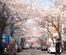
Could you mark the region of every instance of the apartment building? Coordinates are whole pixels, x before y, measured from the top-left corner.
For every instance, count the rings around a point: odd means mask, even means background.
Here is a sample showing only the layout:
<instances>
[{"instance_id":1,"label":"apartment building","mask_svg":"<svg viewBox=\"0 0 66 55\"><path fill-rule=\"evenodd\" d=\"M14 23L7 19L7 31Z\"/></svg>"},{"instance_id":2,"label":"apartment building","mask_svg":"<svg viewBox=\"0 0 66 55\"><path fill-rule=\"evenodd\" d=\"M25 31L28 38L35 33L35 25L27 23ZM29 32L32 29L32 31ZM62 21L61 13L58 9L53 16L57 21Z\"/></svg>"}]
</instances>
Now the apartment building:
<instances>
[{"instance_id":1,"label":"apartment building","mask_svg":"<svg viewBox=\"0 0 66 55\"><path fill-rule=\"evenodd\" d=\"M66 51L66 0L62 0L62 4L60 4L64 7L61 8L61 17L62 29L61 35L62 37L62 44L64 44L65 45L65 49Z\"/></svg>"}]
</instances>

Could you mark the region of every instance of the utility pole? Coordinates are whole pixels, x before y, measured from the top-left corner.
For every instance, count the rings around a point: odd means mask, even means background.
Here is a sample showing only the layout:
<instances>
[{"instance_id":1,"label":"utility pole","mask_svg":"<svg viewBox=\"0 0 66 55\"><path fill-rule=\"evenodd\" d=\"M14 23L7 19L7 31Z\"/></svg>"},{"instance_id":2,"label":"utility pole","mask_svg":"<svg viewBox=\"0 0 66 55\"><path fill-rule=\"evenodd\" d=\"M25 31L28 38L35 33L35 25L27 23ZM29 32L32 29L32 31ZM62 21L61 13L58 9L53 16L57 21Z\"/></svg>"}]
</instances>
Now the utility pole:
<instances>
[{"instance_id":1,"label":"utility pole","mask_svg":"<svg viewBox=\"0 0 66 55\"><path fill-rule=\"evenodd\" d=\"M1 33L1 20L0 22L0 35Z\"/></svg>"},{"instance_id":2,"label":"utility pole","mask_svg":"<svg viewBox=\"0 0 66 55\"><path fill-rule=\"evenodd\" d=\"M0 20L0 44L2 41L2 29L1 31L2 25Z\"/></svg>"},{"instance_id":3,"label":"utility pole","mask_svg":"<svg viewBox=\"0 0 66 55\"><path fill-rule=\"evenodd\" d=\"M0 52L3 52L2 43L2 32L1 27L2 29L1 20L0 22Z\"/></svg>"},{"instance_id":4,"label":"utility pole","mask_svg":"<svg viewBox=\"0 0 66 55\"><path fill-rule=\"evenodd\" d=\"M2 25L1 27L1 21L0 23L0 44L2 41L2 34L1 29Z\"/></svg>"},{"instance_id":5,"label":"utility pole","mask_svg":"<svg viewBox=\"0 0 66 55\"><path fill-rule=\"evenodd\" d=\"M19 34L18 36L18 45L19 43Z\"/></svg>"}]
</instances>

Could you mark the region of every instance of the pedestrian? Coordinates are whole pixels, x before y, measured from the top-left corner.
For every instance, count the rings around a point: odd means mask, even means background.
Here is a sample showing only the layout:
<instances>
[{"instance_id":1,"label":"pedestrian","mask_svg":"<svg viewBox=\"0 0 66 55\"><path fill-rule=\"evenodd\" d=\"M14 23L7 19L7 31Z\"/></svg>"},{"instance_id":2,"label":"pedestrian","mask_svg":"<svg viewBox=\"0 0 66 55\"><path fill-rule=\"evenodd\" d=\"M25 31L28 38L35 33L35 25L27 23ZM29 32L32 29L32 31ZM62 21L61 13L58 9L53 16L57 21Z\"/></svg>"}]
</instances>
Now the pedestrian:
<instances>
[{"instance_id":1,"label":"pedestrian","mask_svg":"<svg viewBox=\"0 0 66 55\"><path fill-rule=\"evenodd\" d=\"M55 55L59 54L60 55L60 46L61 44L60 39L57 39L56 46L56 51Z\"/></svg>"}]
</instances>

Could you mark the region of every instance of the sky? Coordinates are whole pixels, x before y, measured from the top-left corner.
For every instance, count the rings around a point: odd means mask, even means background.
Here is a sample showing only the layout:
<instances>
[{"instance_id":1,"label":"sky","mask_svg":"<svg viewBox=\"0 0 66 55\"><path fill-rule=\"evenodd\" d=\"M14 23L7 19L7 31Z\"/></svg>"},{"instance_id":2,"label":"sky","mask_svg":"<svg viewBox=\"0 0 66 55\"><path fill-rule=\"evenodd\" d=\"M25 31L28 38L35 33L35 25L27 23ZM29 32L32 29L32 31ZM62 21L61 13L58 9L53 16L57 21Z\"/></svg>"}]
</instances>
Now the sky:
<instances>
[{"instance_id":1,"label":"sky","mask_svg":"<svg viewBox=\"0 0 66 55\"><path fill-rule=\"evenodd\" d=\"M40 0L35 0L35 3L32 5L35 6L36 5L36 1L39 2L37 1L45 3L45 7L48 8L50 3L51 2L46 0L42 0L38 1ZM28 1L30 0L25 0Z\"/></svg>"},{"instance_id":2,"label":"sky","mask_svg":"<svg viewBox=\"0 0 66 55\"><path fill-rule=\"evenodd\" d=\"M42 1L45 3L45 7L47 7L48 9L50 2L46 0L39 0Z\"/></svg>"}]
</instances>

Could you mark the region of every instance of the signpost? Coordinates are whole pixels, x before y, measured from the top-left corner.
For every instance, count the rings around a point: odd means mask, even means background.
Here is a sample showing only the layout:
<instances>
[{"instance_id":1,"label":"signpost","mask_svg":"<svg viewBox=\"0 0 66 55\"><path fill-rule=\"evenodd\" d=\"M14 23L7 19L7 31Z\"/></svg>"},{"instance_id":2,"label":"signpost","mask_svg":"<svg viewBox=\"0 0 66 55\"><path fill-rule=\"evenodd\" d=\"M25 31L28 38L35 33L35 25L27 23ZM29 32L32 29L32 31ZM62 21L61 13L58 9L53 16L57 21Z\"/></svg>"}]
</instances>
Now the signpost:
<instances>
[{"instance_id":1,"label":"signpost","mask_svg":"<svg viewBox=\"0 0 66 55\"><path fill-rule=\"evenodd\" d=\"M47 36L49 35L45 34L45 41L47 41Z\"/></svg>"},{"instance_id":2,"label":"signpost","mask_svg":"<svg viewBox=\"0 0 66 55\"><path fill-rule=\"evenodd\" d=\"M10 29L10 35L11 35L13 34L11 34L13 30L14 24L10 24L10 27L13 29ZM13 37L14 36L12 36L12 37Z\"/></svg>"}]
</instances>

